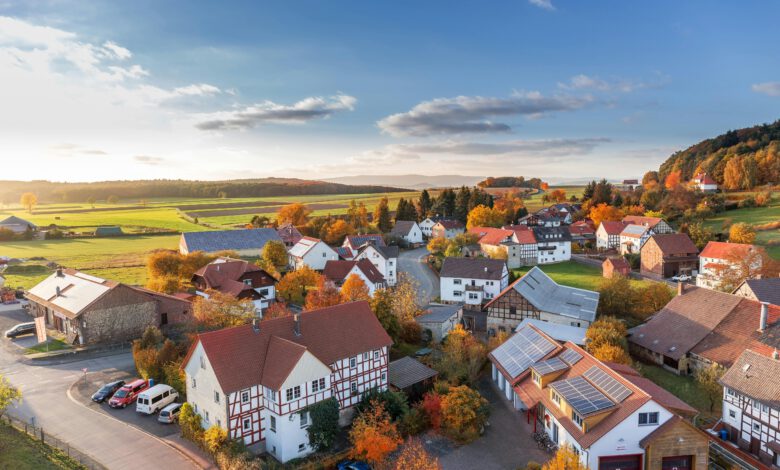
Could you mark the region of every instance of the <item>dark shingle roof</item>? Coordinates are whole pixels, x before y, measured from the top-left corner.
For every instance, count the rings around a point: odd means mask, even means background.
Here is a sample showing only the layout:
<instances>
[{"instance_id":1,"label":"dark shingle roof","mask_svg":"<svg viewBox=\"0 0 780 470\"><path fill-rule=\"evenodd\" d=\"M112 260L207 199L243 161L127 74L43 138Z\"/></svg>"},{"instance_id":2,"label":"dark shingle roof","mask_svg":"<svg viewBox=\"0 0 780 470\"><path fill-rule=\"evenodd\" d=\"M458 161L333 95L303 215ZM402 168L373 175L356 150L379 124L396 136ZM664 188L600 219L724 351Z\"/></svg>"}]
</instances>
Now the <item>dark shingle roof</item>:
<instances>
[{"instance_id":1,"label":"dark shingle roof","mask_svg":"<svg viewBox=\"0 0 780 470\"><path fill-rule=\"evenodd\" d=\"M750 279L743 282L752 292L758 301L765 302L780 306L780 278L769 278L765 279Z\"/></svg>"},{"instance_id":2,"label":"dark shingle roof","mask_svg":"<svg viewBox=\"0 0 780 470\"><path fill-rule=\"evenodd\" d=\"M262 249L269 240L282 241L275 229L269 228L260 228L256 229L230 230L195 232L189 232L181 233L189 252L199 251L208 252L214 252L232 250Z\"/></svg>"},{"instance_id":3,"label":"dark shingle roof","mask_svg":"<svg viewBox=\"0 0 780 470\"><path fill-rule=\"evenodd\" d=\"M440 273L441 277L495 280L501 280L506 266L503 260L490 259L486 258L445 258Z\"/></svg>"},{"instance_id":4,"label":"dark shingle roof","mask_svg":"<svg viewBox=\"0 0 780 470\"><path fill-rule=\"evenodd\" d=\"M423 364L412 357L407 356L389 363L389 375L388 380L391 385L399 389L403 389L437 376L438 372Z\"/></svg>"},{"instance_id":5,"label":"dark shingle roof","mask_svg":"<svg viewBox=\"0 0 780 470\"><path fill-rule=\"evenodd\" d=\"M675 233L673 234L656 234L650 237L652 238L661 250L664 256L684 254L698 254L698 249L686 233Z\"/></svg>"},{"instance_id":6,"label":"dark shingle roof","mask_svg":"<svg viewBox=\"0 0 780 470\"><path fill-rule=\"evenodd\" d=\"M739 357L732 367L721 377L721 384L735 390L741 394L746 395L774 408L780 408L780 361L771 358L746 349Z\"/></svg>"},{"instance_id":7,"label":"dark shingle roof","mask_svg":"<svg viewBox=\"0 0 780 470\"><path fill-rule=\"evenodd\" d=\"M430 305L425 308L426 313L425 313L414 318L417 322L430 323L440 323L448 320L460 310L463 308L462 305L456 304L452 305Z\"/></svg>"},{"instance_id":8,"label":"dark shingle roof","mask_svg":"<svg viewBox=\"0 0 780 470\"><path fill-rule=\"evenodd\" d=\"M416 221L397 220L395 224L390 233L396 235L405 236L409 234L409 233L416 224Z\"/></svg>"}]
</instances>

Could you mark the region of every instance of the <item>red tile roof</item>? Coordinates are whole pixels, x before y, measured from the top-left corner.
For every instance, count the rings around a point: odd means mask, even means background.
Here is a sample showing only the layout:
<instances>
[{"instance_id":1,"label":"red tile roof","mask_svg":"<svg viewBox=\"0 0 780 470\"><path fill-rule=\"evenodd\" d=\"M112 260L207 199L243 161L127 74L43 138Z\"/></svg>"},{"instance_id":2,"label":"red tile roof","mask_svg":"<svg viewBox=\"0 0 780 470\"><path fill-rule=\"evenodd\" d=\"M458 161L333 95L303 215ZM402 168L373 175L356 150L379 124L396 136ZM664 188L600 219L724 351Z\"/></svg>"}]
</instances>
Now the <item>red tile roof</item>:
<instances>
[{"instance_id":1,"label":"red tile roof","mask_svg":"<svg viewBox=\"0 0 780 470\"><path fill-rule=\"evenodd\" d=\"M490 227L473 227L467 232L477 234L480 238L478 244L497 245L511 237L515 232L512 230L508 230Z\"/></svg>"},{"instance_id":2,"label":"red tile roof","mask_svg":"<svg viewBox=\"0 0 780 470\"><path fill-rule=\"evenodd\" d=\"M651 228L655 227L657 224L663 221L663 219L656 217L652 217L633 215L628 215L623 218L623 223L641 225Z\"/></svg>"},{"instance_id":3,"label":"red tile roof","mask_svg":"<svg viewBox=\"0 0 780 470\"><path fill-rule=\"evenodd\" d=\"M625 227L625 223L618 221L601 221L601 225L604 229L608 235L618 235L622 232Z\"/></svg>"},{"instance_id":4,"label":"red tile roof","mask_svg":"<svg viewBox=\"0 0 780 470\"><path fill-rule=\"evenodd\" d=\"M358 261L330 260L326 262L323 274L326 278L334 282L339 283L343 282L349 274L352 269L356 266L361 270L368 280L374 283L381 283L385 282L385 278L368 259L364 258Z\"/></svg>"},{"instance_id":5,"label":"red tile roof","mask_svg":"<svg viewBox=\"0 0 780 470\"><path fill-rule=\"evenodd\" d=\"M294 333L295 318L288 316L259 322L259 331L255 332L251 324L199 334L182 363L185 368L197 346L201 343L224 394L259 384L277 388L295 365L288 357L302 354L302 347L327 365L365 352L391 346L392 341L371 310L367 302L361 301L300 313L300 336Z\"/></svg>"},{"instance_id":6,"label":"red tile roof","mask_svg":"<svg viewBox=\"0 0 780 470\"><path fill-rule=\"evenodd\" d=\"M231 295L238 296L241 292L251 290L257 287L268 286L275 284L275 279L269 274L257 266L243 260L238 260L227 258L220 258L195 272L192 279L202 278L208 289L213 289ZM251 286L246 284L240 280L243 275L254 272L262 272L267 281L260 285Z\"/></svg>"},{"instance_id":7,"label":"red tile roof","mask_svg":"<svg viewBox=\"0 0 780 470\"><path fill-rule=\"evenodd\" d=\"M656 234L651 236L649 240L654 240L657 245L665 256L685 254L694 254L698 253L698 249L686 233L675 233L673 234Z\"/></svg>"},{"instance_id":8,"label":"red tile roof","mask_svg":"<svg viewBox=\"0 0 780 470\"><path fill-rule=\"evenodd\" d=\"M720 259L738 259L747 256L751 250L755 249L755 245L748 244L732 243L724 242L710 241L705 247L700 254L701 257Z\"/></svg>"}]
</instances>

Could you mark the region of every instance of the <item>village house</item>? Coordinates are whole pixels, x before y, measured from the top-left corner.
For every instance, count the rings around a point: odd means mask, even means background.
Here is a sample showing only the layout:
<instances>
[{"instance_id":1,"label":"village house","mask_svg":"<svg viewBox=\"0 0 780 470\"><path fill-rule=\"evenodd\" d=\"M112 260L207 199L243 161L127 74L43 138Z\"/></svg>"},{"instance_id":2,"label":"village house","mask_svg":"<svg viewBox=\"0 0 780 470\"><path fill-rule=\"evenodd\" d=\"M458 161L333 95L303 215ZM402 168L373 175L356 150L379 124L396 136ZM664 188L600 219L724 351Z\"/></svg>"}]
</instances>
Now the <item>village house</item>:
<instances>
[{"instance_id":1,"label":"village house","mask_svg":"<svg viewBox=\"0 0 780 470\"><path fill-rule=\"evenodd\" d=\"M758 249L755 245L724 242L710 241L699 255L699 266L696 281L696 286L712 289L719 289L723 284L724 278L728 276L731 271L739 271L741 262L747 260L751 262L751 270L761 270L761 256L750 256L756 253Z\"/></svg>"},{"instance_id":2,"label":"village house","mask_svg":"<svg viewBox=\"0 0 780 470\"><path fill-rule=\"evenodd\" d=\"M423 243L423 234L417 222L413 221L398 220L390 232L391 236L402 238L405 242L411 246L415 246Z\"/></svg>"},{"instance_id":3,"label":"village house","mask_svg":"<svg viewBox=\"0 0 780 470\"><path fill-rule=\"evenodd\" d=\"M584 248L587 244L596 241L596 232L591 221L587 220L583 220L572 223L568 227L571 237L572 244L576 243L580 248Z\"/></svg>"},{"instance_id":4,"label":"village house","mask_svg":"<svg viewBox=\"0 0 780 470\"><path fill-rule=\"evenodd\" d=\"M761 279L748 279L735 289L734 294L754 300L780 306L780 278L763 278Z\"/></svg>"},{"instance_id":5,"label":"village house","mask_svg":"<svg viewBox=\"0 0 780 470\"><path fill-rule=\"evenodd\" d=\"M635 187L639 186L639 181L636 179L626 179L622 181L622 183L618 186L622 190L629 191L633 191Z\"/></svg>"},{"instance_id":6,"label":"village house","mask_svg":"<svg viewBox=\"0 0 780 470\"><path fill-rule=\"evenodd\" d=\"M444 217L436 216L430 216L432 217L427 217L418 224L423 235L427 238L432 238L432 229L434 225L440 221L445 219Z\"/></svg>"},{"instance_id":7,"label":"village house","mask_svg":"<svg viewBox=\"0 0 780 470\"><path fill-rule=\"evenodd\" d=\"M509 274L506 263L502 260L483 258L444 258L440 274L440 289L442 302L449 303L463 303L474 306L478 306L499 294L508 284Z\"/></svg>"},{"instance_id":8,"label":"village house","mask_svg":"<svg viewBox=\"0 0 780 470\"><path fill-rule=\"evenodd\" d=\"M399 247L395 246L377 245L366 242L356 253L353 259L358 260L367 259L374 265L384 278L388 286L392 287L397 284L397 270L399 251Z\"/></svg>"},{"instance_id":9,"label":"village house","mask_svg":"<svg viewBox=\"0 0 780 470\"><path fill-rule=\"evenodd\" d=\"M438 343L443 340L461 319L463 308L461 304L432 304L425 307L423 314L415 317L415 321L419 324L423 331L429 331L431 336L431 340Z\"/></svg>"},{"instance_id":10,"label":"village house","mask_svg":"<svg viewBox=\"0 0 780 470\"><path fill-rule=\"evenodd\" d=\"M751 349L763 354L770 354L774 349L770 333L779 330L780 307L766 304L735 295L679 283L678 295L645 323L629 330L629 343L632 353L680 375L692 374L695 369L715 363L730 368L744 349Z\"/></svg>"},{"instance_id":11,"label":"village house","mask_svg":"<svg viewBox=\"0 0 780 470\"><path fill-rule=\"evenodd\" d=\"M698 267L698 249L687 234L682 233L676 234L654 234L642 246L640 254L641 261L640 268L641 274L658 278L669 278L681 274L692 275Z\"/></svg>"},{"instance_id":12,"label":"village house","mask_svg":"<svg viewBox=\"0 0 780 470\"><path fill-rule=\"evenodd\" d=\"M303 236L297 228L291 223L286 223L281 225L277 228L277 232L280 238L288 249L295 245Z\"/></svg>"},{"instance_id":13,"label":"village house","mask_svg":"<svg viewBox=\"0 0 780 470\"><path fill-rule=\"evenodd\" d=\"M313 453L306 431L312 417L303 409L332 397L337 398L340 409L340 425L348 424L362 395L372 390L386 390L388 385L388 359L391 340L366 302L353 302L241 326L199 334L183 360L183 369L186 375L187 398L205 428L216 425L227 431L229 439L238 439L256 453L267 452L283 463Z\"/></svg>"},{"instance_id":14,"label":"village house","mask_svg":"<svg viewBox=\"0 0 780 470\"><path fill-rule=\"evenodd\" d=\"M756 457L765 465L780 466L780 429L777 425L780 421L780 359L776 350L767 356L748 349L741 353L733 365L719 381L724 388L721 423L726 431L728 440L735 444L740 448Z\"/></svg>"},{"instance_id":15,"label":"village house","mask_svg":"<svg viewBox=\"0 0 780 470\"><path fill-rule=\"evenodd\" d=\"M602 221L596 231L596 247L601 250L619 249L620 243L620 235L626 225L622 222L616 221Z\"/></svg>"},{"instance_id":16,"label":"village house","mask_svg":"<svg viewBox=\"0 0 780 470\"><path fill-rule=\"evenodd\" d=\"M276 279L264 270L253 264L243 260L220 257L195 272L191 280L196 290L196 294L207 299L210 291L217 291L234 297L238 299L247 299L252 301L258 314L262 316L262 312L274 302L276 297L275 285Z\"/></svg>"},{"instance_id":17,"label":"village house","mask_svg":"<svg viewBox=\"0 0 780 470\"><path fill-rule=\"evenodd\" d=\"M675 233L675 231L664 219L657 217L643 216L633 215L629 215L624 217L622 221L624 224L641 225L650 229L656 234L660 234Z\"/></svg>"},{"instance_id":18,"label":"village house","mask_svg":"<svg viewBox=\"0 0 780 470\"><path fill-rule=\"evenodd\" d=\"M376 289L382 289L387 287L387 283L384 277L372 263L368 259L364 259L350 261L338 260L330 260L325 263L323 274L328 281L334 286L340 288L347 279L353 274L358 276L368 289L369 296L373 296Z\"/></svg>"},{"instance_id":19,"label":"village house","mask_svg":"<svg viewBox=\"0 0 780 470\"><path fill-rule=\"evenodd\" d=\"M380 234L363 234L361 235L347 235L342 245L342 246L350 249L353 253L357 253L361 248L368 244L376 246L386 246L383 236Z\"/></svg>"},{"instance_id":20,"label":"village house","mask_svg":"<svg viewBox=\"0 0 780 470\"><path fill-rule=\"evenodd\" d=\"M323 241L319 239L306 236L299 240L293 247L288 250L288 254L289 260L288 265L290 269L296 270L306 266L314 270L321 271L323 270L327 261L332 260L338 260L339 256L337 252Z\"/></svg>"},{"instance_id":21,"label":"village house","mask_svg":"<svg viewBox=\"0 0 780 470\"><path fill-rule=\"evenodd\" d=\"M455 238L456 236L465 232L465 226L460 221L454 220L441 220L434 225L431 230L430 238L444 238L448 239Z\"/></svg>"},{"instance_id":22,"label":"village house","mask_svg":"<svg viewBox=\"0 0 780 470\"><path fill-rule=\"evenodd\" d=\"M567 261L571 259L571 235L567 227L553 226L538 226L532 228L537 248L537 264L547 264Z\"/></svg>"},{"instance_id":23,"label":"village house","mask_svg":"<svg viewBox=\"0 0 780 470\"><path fill-rule=\"evenodd\" d=\"M35 317L44 317L46 326L65 335L67 344L88 345L121 343L139 338L149 326L162 327L171 324L187 322L191 317L191 302L174 297L100 278L72 269L60 269L29 290L25 295L30 304L30 313Z\"/></svg>"},{"instance_id":24,"label":"village house","mask_svg":"<svg viewBox=\"0 0 780 470\"><path fill-rule=\"evenodd\" d=\"M696 415L695 410L670 393L655 385L629 366L606 364L596 359L581 347L571 342L560 343L530 324L521 329L500 346L489 353L494 383L516 410L523 411L536 430L544 431L557 446L569 445L579 457L582 464L594 469L665 469L675 467L681 469L708 469L709 438L680 417Z\"/></svg>"},{"instance_id":25,"label":"village house","mask_svg":"<svg viewBox=\"0 0 780 470\"><path fill-rule=\"evenodd\" d=\"M602 274L604 278L613 278L616 274L625 277L629 277L631 273L631 267L627 260L621 256L622 257L610 257L603 261L602 266Z\"/></svg>"},{"instance_id":26,"label":"village house","mask_svg":"<svg viewBox=\"0 0 780 470\"><path fill-rule=\"evenodd\" d=\"M637 254L640 252L641 248L648 238L654 234L653 230L643 225L630 224L623 227L625 228L620 232L620 240L619 251L621 255L630 254Z\"/></svg>"},{"instance_id":27,"label":"village house","mask_svg":"<svg viewBox=\"0 0 780 470\"><path fill-rule=\"evenodd\" d=\"M529 318L578 327L588 327L595 319L600 293L558 284L537 267L533 267L522 277L502 291L484 306L487 311L487 331L513 331L523 319Z\"/></svg>"},{"instance_id":28,"label":"village house","mask_svg":"<svg viewBox=\"0 0 780 470\"><path fill-rule=\"evenodd\" d=\"M179 252L184 255L198 251L206 253L215 253L225 251L231 251L236 253L240 256L253 257L258 257L262 255L262 250L269 241L282 241L275 229L271 228L258 228L256 229L224 230L215 231L185 232L181 234L179 245Z\"/></svg>"},{"instance_id":29,"label":"village house","mask_svg":"<svg viewBox=\"0 0 780 470\"><path fill-rule=\"evenodd\" d=\"M505 259L509 268L514 269L522 266L535 264L537 259L537 250L535 237L528 226L511 226L512 228L472 227L469 232L478 236L479 251L490 257Z\"/></svg>"},{"instance_id":30,"label":"village house","mask_svg":"<svg viewBox=\"0 0 780 470\"><path fill-rule=\"evenodd\" d=\"M692 180L692 184L698 189L703 192L717 192L718 188L717 182L711 177L706 173L700 173L695 176Z\"/></svg>"},{"instance_id":31,"label":"village house","mask_svg":"<svg viewBox=\"0 0 780 470\"><path fill-rule=\"evenodd\" d=\"M0 229L4 229L9 230L15 234L21 234L27 232L27 231L34 232L38 230L38 227L34 224L30 222L15 216L10 216L0 221Z\"/></svg>"}]
</instances>

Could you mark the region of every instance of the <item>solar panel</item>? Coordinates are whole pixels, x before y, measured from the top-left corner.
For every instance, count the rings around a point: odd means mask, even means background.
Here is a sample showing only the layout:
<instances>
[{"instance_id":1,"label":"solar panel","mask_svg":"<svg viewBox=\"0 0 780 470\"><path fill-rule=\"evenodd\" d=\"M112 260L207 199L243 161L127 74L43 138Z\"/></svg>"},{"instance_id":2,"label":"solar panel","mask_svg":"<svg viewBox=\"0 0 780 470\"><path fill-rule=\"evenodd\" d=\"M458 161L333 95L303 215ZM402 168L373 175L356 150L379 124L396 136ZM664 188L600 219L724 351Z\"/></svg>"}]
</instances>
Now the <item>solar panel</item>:
<instances>
[{"instance_id":1,"label":"solar panel","mask_svg":"<svg viewBox=\"0 0 780 470\"><path fill-rule=\"evenodd\" d=\"M529 368L532 364L536 362L553 350L556 346L531 328L526 327L520 330L492 352L493 356L504 369L513 379L517 377Z\"/></svg>"},{"instance_id":2,"label":"solar panel","mask_svg":"<svg viewBox=\"0 0 780 470\"><path fill-rule=\"evenodd\" d=\"M590 383L581 377L575 377L570 379L552 383L550 386L564 398L568 404L576 410L580 415L586 415L612 407L615 404L610 400Z\"/></svg>"},{"instance_id":3,"label":"solar panel","mask_svg":"<svg viewBox=\"0 0 780 470\"><path fill-rule=\"evenodd\" d=\"M568 348L558 357L571 366L575 365L582 357L582 355L576 351Z\"/></svg>"},{"instance_id":4,"label":"solar panel","mask_svg":"<svg viewBox=\"0 0 780 470\"><path fill-rule=\"evenodd\" d=\"M630 389L608 374L597 366L593 366L587 371L583 375L597 387L618 403L620 403L633 393Z\"/></svg>"},{"instance_id":5,"label":"solar panel","mask_svg":"<svg viewBox=\"0 0 780 470\"><path fill-rule=\"evenodd\" d=\"M552 358L545 361L535 363L531 366L535 371L541 375L546 375L558 371L567 369L569 366L561 360L557 358Z\"/></svg>"}]
</instances>

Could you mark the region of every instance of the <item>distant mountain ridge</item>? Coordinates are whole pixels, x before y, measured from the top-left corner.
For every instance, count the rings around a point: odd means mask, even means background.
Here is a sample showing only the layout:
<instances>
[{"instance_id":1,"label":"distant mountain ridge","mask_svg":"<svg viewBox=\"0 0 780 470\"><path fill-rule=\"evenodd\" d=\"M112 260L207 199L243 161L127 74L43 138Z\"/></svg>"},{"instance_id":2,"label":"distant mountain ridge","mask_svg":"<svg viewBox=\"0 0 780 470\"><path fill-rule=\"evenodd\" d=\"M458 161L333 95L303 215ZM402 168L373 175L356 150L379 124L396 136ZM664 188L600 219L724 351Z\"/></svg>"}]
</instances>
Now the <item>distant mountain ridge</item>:
<instances>
[{"instance_id":1,"label":"distant mountain ridge","mask_svg":"<svg viewBox=\"0 0 780 470\"><path fill-rule=\"evenodd\" d=\"M469 186L475 186L487 176L453 175L429 175L407 174L405 175L361 175L327 178L322 181L344 184L360 184L383 185L420 190L434 188ZM583 177L571 178L561 177L541 178L552 185L583 185L592 180L602 177Z\"/></svg>"}]
</instances>

